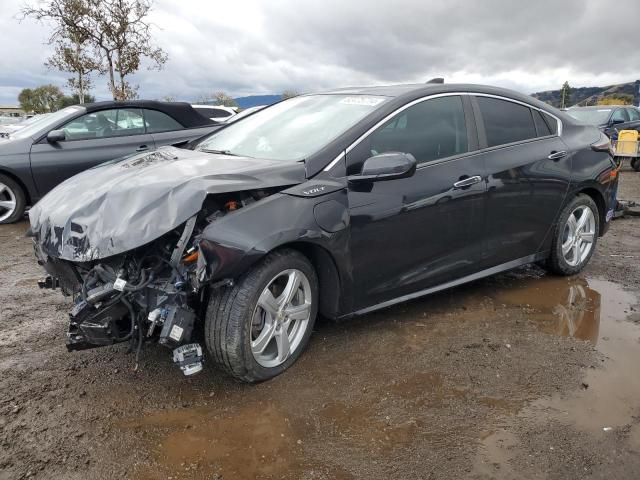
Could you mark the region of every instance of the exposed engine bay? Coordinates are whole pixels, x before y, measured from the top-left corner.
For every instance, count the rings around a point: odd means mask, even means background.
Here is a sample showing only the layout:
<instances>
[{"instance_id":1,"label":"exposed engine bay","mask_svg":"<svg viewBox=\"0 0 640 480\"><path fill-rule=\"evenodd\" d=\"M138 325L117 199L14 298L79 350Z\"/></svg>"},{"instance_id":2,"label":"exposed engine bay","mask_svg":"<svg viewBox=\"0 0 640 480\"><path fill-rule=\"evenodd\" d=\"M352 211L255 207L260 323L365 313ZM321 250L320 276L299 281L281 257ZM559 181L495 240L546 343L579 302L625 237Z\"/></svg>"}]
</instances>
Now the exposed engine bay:
<instances>
[{"instance_id":1,"label":"exposed engine bay","mask_svg":"<svg viewBox=\"0 0 640 480\"><path fill-rule=\"evenodd\" d=\"M209 288L217 288L232 280L225 280L212 285L206 261L201 254L202 231L210 224L233 212L268 197L279 189L261 189L207 196L201 210L178 227L150 243L125 253L87 262L74 262L48 256L36 239L35 245L36 257L49 274L40 284L41 288L60 288L64 294L73 296L74 306L69 315L69 328L67 338L68 351L81 350L125 342L129 344L128 351L135 354L137 369L144 345L149 342L156 342L173 350L173 360L187 376L202 371L203 348L194 339L194 332L204 314Z\"/></svg>"}]
</instances>

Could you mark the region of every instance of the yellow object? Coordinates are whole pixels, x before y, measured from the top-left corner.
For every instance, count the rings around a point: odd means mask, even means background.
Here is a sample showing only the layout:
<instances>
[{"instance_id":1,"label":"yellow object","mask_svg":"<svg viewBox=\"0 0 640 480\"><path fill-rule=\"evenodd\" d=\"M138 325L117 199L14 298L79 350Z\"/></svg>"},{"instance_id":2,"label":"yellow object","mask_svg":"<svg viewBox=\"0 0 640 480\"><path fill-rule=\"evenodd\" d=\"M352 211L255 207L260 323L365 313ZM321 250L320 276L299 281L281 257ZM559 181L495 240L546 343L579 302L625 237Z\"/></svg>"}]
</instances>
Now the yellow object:
<instances>
[{"instance_id":1,"label":"yellow object","mask_svg":"<svg viewBox=\"0 0 640 480\"><path fill-rule=\"evenodd\" d=\"M635 130L623 130L618 133L618 138L616 148L616 155L624 157L626 156L631 157L636 157L638 154L638 148L639 132Z\"/></svg>"}]
</instances>

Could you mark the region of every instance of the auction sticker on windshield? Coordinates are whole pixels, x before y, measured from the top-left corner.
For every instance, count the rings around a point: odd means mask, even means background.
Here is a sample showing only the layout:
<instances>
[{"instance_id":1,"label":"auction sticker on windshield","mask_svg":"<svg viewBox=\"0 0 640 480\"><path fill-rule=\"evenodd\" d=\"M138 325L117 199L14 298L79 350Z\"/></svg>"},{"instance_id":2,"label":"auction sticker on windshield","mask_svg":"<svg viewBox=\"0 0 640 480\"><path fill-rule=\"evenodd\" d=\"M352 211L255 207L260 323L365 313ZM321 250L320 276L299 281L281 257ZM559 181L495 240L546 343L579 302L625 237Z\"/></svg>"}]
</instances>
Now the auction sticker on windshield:
<instances>
[{"instance_id":1,"label":"auction sticker on windshield","mask_svg":"<svg viewBox=\"0 0 640 480\"><path fill-rule=\"evenodd\" d=\"M367 96L350 96L346 97L340 101L341 104L360 105L371 106L375 106L384 101L383 98Z\"/></svg>"}]
</instances>

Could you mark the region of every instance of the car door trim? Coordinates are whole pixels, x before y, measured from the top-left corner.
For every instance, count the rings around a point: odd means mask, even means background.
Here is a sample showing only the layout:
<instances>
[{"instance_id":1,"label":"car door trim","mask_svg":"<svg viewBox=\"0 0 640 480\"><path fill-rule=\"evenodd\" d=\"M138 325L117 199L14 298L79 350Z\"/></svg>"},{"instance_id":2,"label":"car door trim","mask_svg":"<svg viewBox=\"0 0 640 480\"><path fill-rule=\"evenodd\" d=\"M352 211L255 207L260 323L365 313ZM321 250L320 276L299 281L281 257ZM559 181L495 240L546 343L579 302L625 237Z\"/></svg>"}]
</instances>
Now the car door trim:
<instances>
[{"instance_id":1,"label":"car door trim","mask_svg":"<svg viewBox=\"0 0 640 480\"><path fill-rule=\"evenodd\" d=\"M347 318L353 316L363 315L407 301L461 285L470 282L487 277L544 259L548 256L548 252L540 252L538 253L507 262L445 283L402 296L368 307L356 311L339 318Z\"/></svg>"},{"instance_id":2,"label":"car door trim","mask_svg":"<svg viewBox=\"0 0 640 480\"><path fill-rule=\"evenodd\" d=\"M476 96L493 98L507 101L525 106L532 109L537 110L554 118L558 123L557 133L552 137L561 137L563 129L562 120L555 115L543 109L525 102L498 95L472 92L446 92L448 93L433 94L418 98L398 108L384 117L359 137L329 163L323 170L327 172L331 170L336 164L366 138L381 126L393 117L407 109L419 103L437 98L453 96ZM479 118L474 118L477 126L479 123ZM524 142L538 139L527 139L523 141ZM521 142L515 142L507 145L513 145ZM477 112L473 111L475 117ZM475 152L465 152L469 154ZM491 148L500 147L501 145Z\"/></svg>"}]
</instances>

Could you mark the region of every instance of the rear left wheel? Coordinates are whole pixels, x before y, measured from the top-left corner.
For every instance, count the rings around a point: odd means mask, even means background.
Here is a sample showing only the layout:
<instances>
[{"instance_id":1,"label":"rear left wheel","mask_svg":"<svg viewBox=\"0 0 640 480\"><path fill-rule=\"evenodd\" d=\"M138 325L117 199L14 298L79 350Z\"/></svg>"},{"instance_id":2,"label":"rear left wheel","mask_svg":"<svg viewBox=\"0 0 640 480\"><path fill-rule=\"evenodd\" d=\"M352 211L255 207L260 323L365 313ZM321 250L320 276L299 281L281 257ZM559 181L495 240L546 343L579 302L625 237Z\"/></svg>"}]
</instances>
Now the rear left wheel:
<instances>
[{"instance_id":1,"label":"rear left wheel","mask_svg":"<svg viewBox=\"0 0 640 480\"><path fill-rule=\"evenodd\" d=\"M25 195L21 187L12 179L4 175L0 174L0 224L4 224L13 223L20 219L23 215L26 207L26 202Z\"/></svg>"},{"instance_id":2,"label":"rear left wheel","mask_svg":"<svg viewBox=\"0 0 640 480\"><path fill-rule=\"evenodd\" d=\"M640 172L640 158L633 158L630 163L631 167L637 172Z\"/></svg>"},{"instance_id":3,"label":"rear left wheel","mask_svg":"<svg viewBox=\"0 0 640 480\"><path fill-rule=\"evenodd\" d=\"M272 253L238 280L235 285L213 294L208 306L205 323L205 340L214 363L237 379L248 382L257 382L269 379L281 373L294 363L305 348L311 334L317 313L318 297L318 280L312 265L303 255L294 250L281 250Z\"/></svg>"},{"instance_id":4,"label":"rear left wheel","mask_svg":"<svg viewBox=\"0 0 640 480\"><path fill-rule=\"evenodd\" d=\"M592 198L584 194L578 195L566 205L561 214L554 235L550 256L547 261L547 268L558 275L573 275L582 270L594 253L599 231L599 213L596 205Z\"/></svg>"}]
</instances>

